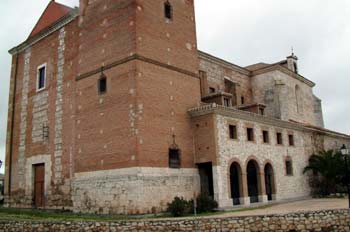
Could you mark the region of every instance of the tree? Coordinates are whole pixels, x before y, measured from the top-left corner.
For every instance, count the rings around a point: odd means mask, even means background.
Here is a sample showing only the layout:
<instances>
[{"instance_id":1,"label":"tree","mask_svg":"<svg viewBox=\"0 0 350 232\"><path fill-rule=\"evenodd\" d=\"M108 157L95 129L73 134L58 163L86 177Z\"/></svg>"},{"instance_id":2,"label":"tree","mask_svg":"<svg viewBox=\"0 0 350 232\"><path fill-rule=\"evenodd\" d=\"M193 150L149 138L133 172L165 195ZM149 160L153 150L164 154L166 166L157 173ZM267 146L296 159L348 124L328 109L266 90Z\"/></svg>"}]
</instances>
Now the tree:
<instances>
[{"instance_id":1,"label":"tree","mask_svg":"<svg viewBox=\"0 0 350 232\"><path fill-rule=\"evenodd\" d=\"M310 182L315 194L319 195L328 195L332 193L337 193L337 185L344 185L348 182L346 180L346 176L347 169L344 161L341 154L332 150L323 151L318 154L312 155L309 160L309 164L304 170L304 174L310 171L312 171L314 175L311 178L311 182Z\"/></svg>"}]
</instances>

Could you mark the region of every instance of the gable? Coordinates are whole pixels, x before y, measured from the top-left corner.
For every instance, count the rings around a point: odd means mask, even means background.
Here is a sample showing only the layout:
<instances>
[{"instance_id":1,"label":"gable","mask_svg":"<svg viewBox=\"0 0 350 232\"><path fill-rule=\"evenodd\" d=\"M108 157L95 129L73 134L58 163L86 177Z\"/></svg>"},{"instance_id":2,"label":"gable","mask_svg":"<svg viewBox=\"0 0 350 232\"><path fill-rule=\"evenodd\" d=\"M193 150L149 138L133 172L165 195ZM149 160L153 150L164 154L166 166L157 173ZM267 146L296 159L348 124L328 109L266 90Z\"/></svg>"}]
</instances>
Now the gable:
<instances>
[{"instance_id":1,"label":"gable","mask_svg":"<svg viewBox=\"0 0 350 232\"><path fill-rule=\"evenodd\" d=\"M39 20L33 29L30 35L29 34L29 38L32 37L51 25L63 17L67 14L73 9L69 7L55 2L56 1L50 1L50 2L41 16Z\"/></svg>"}]
</instances>

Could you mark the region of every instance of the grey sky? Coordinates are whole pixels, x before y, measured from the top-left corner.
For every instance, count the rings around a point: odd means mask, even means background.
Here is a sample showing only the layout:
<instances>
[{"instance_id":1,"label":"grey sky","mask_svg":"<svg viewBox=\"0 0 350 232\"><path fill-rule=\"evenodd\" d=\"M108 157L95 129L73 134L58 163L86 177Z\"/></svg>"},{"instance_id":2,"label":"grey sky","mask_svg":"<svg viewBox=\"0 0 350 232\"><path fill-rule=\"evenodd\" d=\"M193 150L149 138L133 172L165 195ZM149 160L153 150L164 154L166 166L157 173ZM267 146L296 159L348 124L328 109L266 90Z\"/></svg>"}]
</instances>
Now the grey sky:
<instances>
[{"instance_id":1,"label":"grey sky","mask_svg":"<svg viewBox=\"0 0 350 232\"><path fill-rule=\"evenodd\" d=\"M350 9L350 0L224 0L196 0L196 13L198 40L199 49L205 51L239 65L244 66L259 62L275 62L283 59L289 54L293 45L296 54L299 58L299 67L302 75L313 81L317 84L314 90L315 94L323 100L324 119L327 128L350 134L350 105L350 65L348 56L350 52L350 25L349 21ZM2 80L0 86L0 159L4 161L8 95L11 57L6 51L25 40L50 0L0 0L0 20L1 24L0 37L0 72ZM79 0L58 0L58 2L72 6L78 5Z\"/></svg>"}]
</instances>

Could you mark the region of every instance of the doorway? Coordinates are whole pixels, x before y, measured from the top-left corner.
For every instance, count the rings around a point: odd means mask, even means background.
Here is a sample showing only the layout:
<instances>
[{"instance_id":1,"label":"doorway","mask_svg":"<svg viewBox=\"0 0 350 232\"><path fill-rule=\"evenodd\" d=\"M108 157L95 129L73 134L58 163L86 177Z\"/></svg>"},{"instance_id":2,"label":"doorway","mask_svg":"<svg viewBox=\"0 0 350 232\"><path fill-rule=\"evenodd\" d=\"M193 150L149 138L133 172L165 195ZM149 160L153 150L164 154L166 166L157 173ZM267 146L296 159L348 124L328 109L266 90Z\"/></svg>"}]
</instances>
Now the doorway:
<instances>
[{"instance_id":1,"label":"doorway","mask_svg":"<svg viewBox=\"0 0 350 232\"><path fill-rule=\"evenodd\" d=\"M201 194L204 194L209 196L214 197L213 178L212 163L210 162L208 163L202 163L197 165L199 170L200 180L201 190Z\"/></svg>"},{"instance_id":2,"label":"doorway","mask_svg":"<svg viewBox=\"0 0 350 232\"><path fill-rule=\"evenodd\" d=\"M259 168L257 163L253 160L250 160L247 166L247 176L248 188L248 192L250 199L250 203L254 203L259 202L259 185L258 178Z\"/></svg>"},{"instance_id":3,"label":"doorway","mask_svg":"<svg viewBox=\"0 0 350 232\"><path fill-rule=\"evenodd\" d=\"M240 165L238 163L234 162L230 167L230 181L231 197L233 200L233 205L240 205L240 200L241 196L242 186L241 178L242 174Z\"/></svg>"},{"instance_id":4,"label":"doorway","mask_svg":"<svg viewBox=\"0 0 350 232\"><path fill-rule=\"evenodd\" d=\"M273 194L275 194L275 189L274 176L274 172L272 167L271 164L266 164L264 170L265 176L265 180L266 194L268 198L269 201L272 201L273 199Z\"/></svg>"},{"instance_id":5,"label":"doorway","mask_svg":"<svg viewBox=\"0 0 350 232\"><path fill-rule=\"evenodd\" d=\"M44 207L45 203L44 185L45 181L45 168L44 164L36 164L38 165L34 165L34 207L37 208Z\"/></svg>"}]
</instances>

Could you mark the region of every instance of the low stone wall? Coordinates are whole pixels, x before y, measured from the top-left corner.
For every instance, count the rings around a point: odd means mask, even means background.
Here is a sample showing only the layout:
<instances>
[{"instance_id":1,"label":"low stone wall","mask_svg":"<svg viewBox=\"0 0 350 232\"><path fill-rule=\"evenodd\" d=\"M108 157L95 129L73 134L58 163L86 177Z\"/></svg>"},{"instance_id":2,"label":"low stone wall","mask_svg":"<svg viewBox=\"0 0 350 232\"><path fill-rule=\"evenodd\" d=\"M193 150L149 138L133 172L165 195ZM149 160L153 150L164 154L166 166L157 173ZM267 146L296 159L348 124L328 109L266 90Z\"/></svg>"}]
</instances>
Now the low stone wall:
<instances>
[{"instance_id":1,"label":"low stone wall","mask_svg":"<svg viewBox=\"0 0 350 232\"><path fill-rule=\"evenodd\" d=\"M16 221L0 220L0 232L7 231L13 232L18 231L59 231L65 231L76 232L80 231L95 232L106 231L110 232L129 231L137 232L156 231L198 231L203 232L240 231L244 232L263 231L285 231L289 232L296 231L300 232L309 231L322 231L326 232L343 231L350 231L350 210L335 210L312 212L297 213L282 215L252 216L244 217L231 217L203 218L196 220L194 218L150 220L107 222L54 222Z\"/></svg>"}]
</instances>

